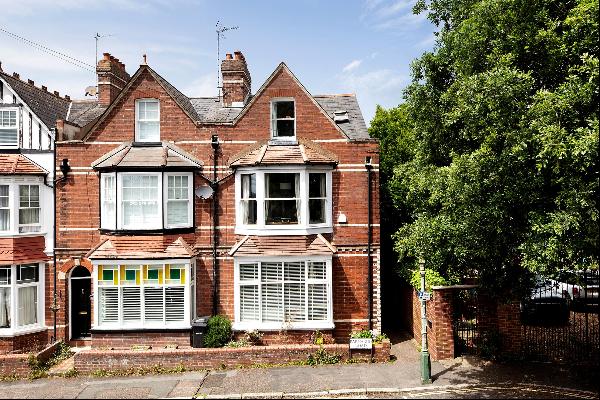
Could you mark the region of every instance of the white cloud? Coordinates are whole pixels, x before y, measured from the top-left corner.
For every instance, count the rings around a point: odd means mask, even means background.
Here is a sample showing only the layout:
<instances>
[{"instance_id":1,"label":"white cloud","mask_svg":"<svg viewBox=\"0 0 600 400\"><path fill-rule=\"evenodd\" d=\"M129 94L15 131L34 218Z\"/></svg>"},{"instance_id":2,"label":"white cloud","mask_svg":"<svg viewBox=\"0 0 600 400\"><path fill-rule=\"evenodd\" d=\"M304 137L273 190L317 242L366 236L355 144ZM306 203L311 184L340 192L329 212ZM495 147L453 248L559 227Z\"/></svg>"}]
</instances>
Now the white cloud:
<instances>
[{"instance_id":1,"label":"white cloud","mask_svg":"<svg viewBox=\"0 0 600 400\"><path fill-rule=\"evenodd\" d=\"M187 86L182 89L181 92L190 97L213 97L217 95L216 82L216 74L212 73L208 73L194 80Z\"/></svg>"},{"instance_id":2,"label":"white cloud","mask_svg":"<svg viewBox=\"0 0 600 400\"><path fill-rule=\"evenodd\" d=\"M3 15L30 15L44 11L48 9L59 10L96 10L100 8L113 9L143 11L154 10L159 8L170 7L184 3L195 2L195 0L0 0L0 7Z\"/></svg>"},{"instance_id":3,"label":"white cloud","mask_svg":"<svg viewBox=\"0 0 600 400\"><path fill-rule=\"evenodd\" d=\"M343 68L342 72L350 72L354 70L360 66L362 62L362 60L359 60L357 59L352 61Z\"/></svg>"},{"instance_id":4,"label":"white cloud","mask_svg":"<svg viewBox=\"0 0 600 400\"><path fill-rule=\"evenodd\" d=\"M363 13L360 18L363 23L377 30L388 30L392 29L401 31L413 29L425 20L425 14L413 15L412 9L417 0L366 0Z\"/></svg>"}]
</instances>

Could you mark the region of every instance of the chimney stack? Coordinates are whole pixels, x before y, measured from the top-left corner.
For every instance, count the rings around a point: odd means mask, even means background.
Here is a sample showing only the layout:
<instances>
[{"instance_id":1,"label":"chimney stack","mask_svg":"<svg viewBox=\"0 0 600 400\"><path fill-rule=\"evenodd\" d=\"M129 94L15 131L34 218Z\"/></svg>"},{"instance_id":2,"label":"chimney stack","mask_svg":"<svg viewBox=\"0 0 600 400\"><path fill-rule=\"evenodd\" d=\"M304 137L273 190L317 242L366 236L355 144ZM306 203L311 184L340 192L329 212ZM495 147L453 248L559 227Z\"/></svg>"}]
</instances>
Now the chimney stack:
<instances>
[{"instance_id":1,"label":"chimney stack","mask_svg":"<svg viewBox=\"0 0 600 400\"><path fill-rule=\"evenodd\" d=\"M225 107L243 107L247 102L251 92L251 79L245 58L241 51L235 51L233 56L229 53L226 54L226 58L221 63L222 83L223 97L222 102Z\"/></svg>"},{"instance_id":2,"label":"chimney stack","mask_svg":"<svg viewBox=\"0 0 600 400\"><path fill-rule=\"evenodd\" d=\"M98 80L98 104L107 106L111 104L125 86L131 76L126 72L124 64L108 53L104 53L103 58L99 60L96 68Z\"/></svg>"}]
</instances>

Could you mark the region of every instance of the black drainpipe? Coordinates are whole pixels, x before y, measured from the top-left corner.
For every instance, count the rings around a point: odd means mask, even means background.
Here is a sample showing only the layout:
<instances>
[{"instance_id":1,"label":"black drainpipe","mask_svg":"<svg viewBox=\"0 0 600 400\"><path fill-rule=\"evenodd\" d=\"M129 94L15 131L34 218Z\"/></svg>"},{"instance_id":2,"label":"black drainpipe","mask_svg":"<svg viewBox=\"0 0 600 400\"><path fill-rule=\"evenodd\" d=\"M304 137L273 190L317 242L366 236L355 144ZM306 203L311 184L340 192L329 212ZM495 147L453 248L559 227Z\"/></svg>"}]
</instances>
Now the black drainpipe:
<instances>
[{"instance_id":1,"label":"black drainpipe","mask_svg":"<svg viewBox=\"0 0 600 400\"><path fill-rule=\"evenodd\" d=\"M217 298L218 282L217 284L218 274L218 260L217 256L218 240L218 185L219 187L217 171L218 157L219 140L217 135L212 135L211 144L213 151L213 180L211 185L213 190L212 212L213 236L212 240L213 244L212 254L213 256L213 296L212 315L217 315L217 308L218 303Z\"/></svg>"},{"instance_id":2,"label":"black drainpipe","mask_svg":"<svg viewBox=\"0 0 600 400\"><path fill-rule=\"evenodd\" d=\"M57 208L56 199L56 187L57 183L56 172L56 143L53 150L53 193L54 199L53 222L52 228L53 232L53 301L52 305L53 319L53 333L52 342L55 342L57 338L57 313L58 309L57 300L57 268L56 245L57 236L56 231L57 230L56 223L56 212ZM55 140L56 138L56 129L54 129ZM48 139L51 140L51 137Z\"/></svg>"},{"instance_id":3,"label":"black drainpipe","mask_svg":"<svg viewBox=\"0 0 600 400\"><path fill-rule=\"evenodd\" d=\"M365 166L367 173L368 197L368 232L367 230L368 238L367 248L368 272L368 316L369 320L368 322L369 330L373 330L372 316L373 318L373 309L372 305L373 299L373 287L372 264L371 248L372 246L372 194L371 185L372 181L371 176L372 165L370 156L365 157Z\"/></svg>"}]
</instances>

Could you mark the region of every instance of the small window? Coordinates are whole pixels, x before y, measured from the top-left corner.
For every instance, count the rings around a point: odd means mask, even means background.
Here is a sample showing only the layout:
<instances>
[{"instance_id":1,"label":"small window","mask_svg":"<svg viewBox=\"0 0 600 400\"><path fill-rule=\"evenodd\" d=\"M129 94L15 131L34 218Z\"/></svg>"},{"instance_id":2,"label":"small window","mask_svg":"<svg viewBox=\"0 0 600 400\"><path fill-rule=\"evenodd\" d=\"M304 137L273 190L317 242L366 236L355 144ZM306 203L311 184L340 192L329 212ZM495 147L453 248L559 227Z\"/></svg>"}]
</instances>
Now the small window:
<instances>
[{"instance_id":1,"label":"small window","mask_svg":"<svg viewBox=\"0 0 600 400\"><path fill-rule=\"evenodd\" d=\"M6 231L10 230L10 218L9 197L9 185L0 185L0 231Z\"/></svg>"},{"instance_id":2,"label":"small window","mask_svg":"<svg viewBox=\"0 0 600 400\"><path fill-rule=\"evenodd\" d=\"M168 175L167 202L167 227L181 227L191 225L190 216L190 178L186 175Z\"/></svg>"},{"instance_id":3,"label":"small window","mask_svg":"<svg viewBox=\"0 0 600 400\"><path fill-rule=\"evenodd\" d=\"M0 267L0 285L10 285L11 283L11 268L10 266L8 267Z\"/></svg>"},{"instance_id":4,"label":"small window","mask_svg":"<svg viewBox=\"0 0 600 400\"><path fill-rule=\"evenodd\" d=\"M38 265L21 265L17 267L17 284L25 283L38 282L39 278L38 273Z\"/></svg>"},{"instance_id":5,"label":"small window","mask_svg":"<svg viewBox=\"0 0 600 400\"><path fill-rule=\"evenodd\" d=\"M115 229L116 219L116 210L115 195L116 191L115 178L115 173L105 173L101 175L101 229Z\"/></svg>"},{"instance_id":6,"label":"small window","mask_svg":"<svg viewBox=\"0 0 600 400\"><path fill-rule=\"evenodd\" d=\"M18 146L18 131L17 110L0 110L0 146Z\"/></svg>"},{"instance_id":7,"label":"small window","mask_svg":"<svg viewBox=\"0 0 600 400\"><path fill-rule=\"evenodd\" d=\"M143 99L136 101L136 135L135 140L139 142L160 142L160 121L159 100L155 99Z\"/></svg>"},{"instance_id":8,"label":"small window","mask_svg":"<svg viewBox=\"0 0 600 400\"><path fill-rule=\"evenodd\" d=\"M326 186L326 173L309 173L309 224L321 224L326 222L326 203L327 199Z\"/></svg>"},{"instance_id":9,"label":"small window","mask_svg":"<svg viewBox=\"0 0 600 400\"><path fill-rule=\"evenodd\" d=\"M273 101L271 114L272 122L272 134L273 138L293 138L296 136L295 129L295 102L292 100L280 100L278 101Z\"/></svg>"},{"instance_id":10,"label":"small window","mask_svg":"<svg viewBox=\"0 0 600 400\"><path fill-rule=\"evenodd\" d=\"M243 218L244 224L250 224L252 225L257 223L257 211L256 188L256 174L242 174L242 180L241 182L242 186L241 197L243 213Z\"/></svg>"},{"instance_id":11,"label":"small window","mask_svg":"<svg viewBox=\"0 0 600 400\"><path fill-rule=\"evenodd\" d=\"M19 233L33 232L37 232L41 230L40 219L40 202L39 185L19 185Z\"/></svg>"}]
</instances>

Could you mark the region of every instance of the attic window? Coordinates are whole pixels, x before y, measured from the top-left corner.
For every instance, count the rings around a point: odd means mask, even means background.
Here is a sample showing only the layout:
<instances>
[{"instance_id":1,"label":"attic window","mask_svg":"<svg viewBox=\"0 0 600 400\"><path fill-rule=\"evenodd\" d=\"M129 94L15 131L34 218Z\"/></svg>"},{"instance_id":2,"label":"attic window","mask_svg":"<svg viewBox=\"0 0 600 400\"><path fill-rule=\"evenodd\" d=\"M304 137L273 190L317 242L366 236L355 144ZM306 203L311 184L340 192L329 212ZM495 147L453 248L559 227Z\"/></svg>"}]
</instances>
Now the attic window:
<instances>
[{"instance_id":1,"label":"attic window","mask_svg":"<svg viewBox=\"0 0 600 400\"><path fill-rule=\"evenodd\" d=\"M135 142L160 142L160 120L159 99L138 99L135 104L136 131L135 138Z\"/></svg>"},{"instance_id":2,"label":"attic window","mask_svg":"<svg viewBox=\"0 0 600 400\"><path fill-rule=\"evenodd\" d=\"M334 122L339 123L344 122L348 122L349 120L348 111L344 110L334 111Z\"/></svg>"},{"instance_id":3,"label":"attic window","mask_svg":"<svg viewBox=\"0 0 600 400\"><path fill-rule=\"evenodd\" d=\"M295 116L295 103L293 99L277 99L272 101L271 118L271 127L273 139L293 140L296 135L295 132L296 125Z\"/></svg>"}]
</instances>

